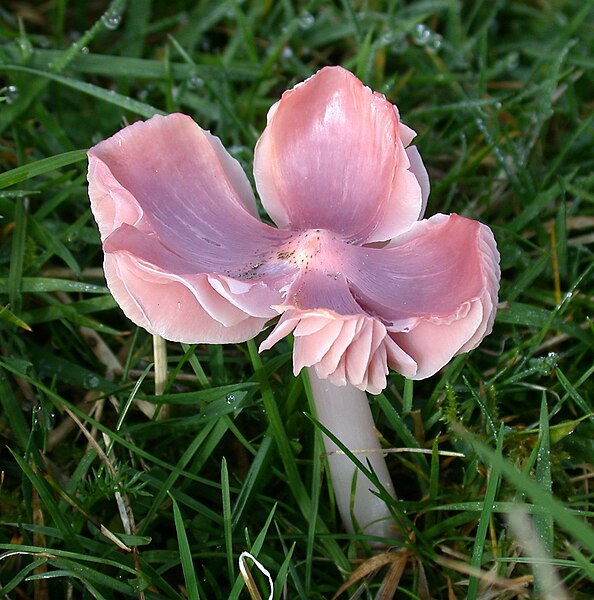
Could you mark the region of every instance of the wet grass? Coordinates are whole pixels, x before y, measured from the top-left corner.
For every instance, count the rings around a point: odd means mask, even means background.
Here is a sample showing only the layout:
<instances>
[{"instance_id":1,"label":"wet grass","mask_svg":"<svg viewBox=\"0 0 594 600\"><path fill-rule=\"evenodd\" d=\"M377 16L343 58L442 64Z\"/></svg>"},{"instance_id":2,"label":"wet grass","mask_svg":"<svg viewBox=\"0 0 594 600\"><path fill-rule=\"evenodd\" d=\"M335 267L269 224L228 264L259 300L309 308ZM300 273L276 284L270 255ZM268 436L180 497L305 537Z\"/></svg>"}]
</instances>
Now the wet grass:
<instances>
[{"instance_id":1,"label":"wet grass","mask_svg":"<svg viewBox=\"0 0 594 600\"><path fill-rule=\"evenodd\" d=\"M594 173L594 6L579 0L360 2L156 1L13 3L0 7L0 569L0 598L217 599L268 596L267 579L247 560L255 581L247 592L238 565L241 551L250 551L272 575L275 598L330 598L349 582L341 597L390 598L398 570L404 569L395 598L594 598L594 531L591 525L594 440ZM250 174L255 144L269 108L284 90L328 64L342 64L398 105L404 120L420 134L416 141L431 175L432 191L427 212L457 212L484 221L494 228L502 256L501 304L493 334L473 353L456 358L442 373L414 385L393 374L386 391L371 402L386 448L424 450L392 452L388 459L412 536L403 549L371 558L368 540L343 533L320 456L321 442L310 419L302 380L291 375L290 348L286 343L259 356L254 343L220 347L167 345L167 374L156 393L152 339L125 319L103 284L100 241L87 201L85 150L129 122L158 113L185 112L216 134Z\"/></svg>"}]
</instances>

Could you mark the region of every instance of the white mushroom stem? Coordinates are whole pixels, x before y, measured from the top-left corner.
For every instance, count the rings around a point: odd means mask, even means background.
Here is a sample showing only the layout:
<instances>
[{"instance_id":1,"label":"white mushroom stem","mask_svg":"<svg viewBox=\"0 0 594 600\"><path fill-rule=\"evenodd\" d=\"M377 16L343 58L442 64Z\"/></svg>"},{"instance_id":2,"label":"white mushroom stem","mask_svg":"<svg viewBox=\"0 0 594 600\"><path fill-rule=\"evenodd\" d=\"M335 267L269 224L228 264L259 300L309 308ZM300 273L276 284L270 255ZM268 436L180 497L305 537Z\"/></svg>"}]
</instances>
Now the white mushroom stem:
<instances>
[{"instance_id":1,"label":"white mushroom stem","mask_svg":"<svg viewBox=\"0 0 594 600\"><path fill-rule=\"evenodd\" d=\"M370 465L381 484L390 495L395 498L394 486L390 477L376 431L366 393L349 384L339 387L334 385L327 380L318 378L313 368L308 371L317 420L323 425L366 466ZM357 474L356 490L353 503L351 500L353 479L357 466L338 447L329 437L323 434L323 438L338 508L346 529L351 533L355 531L353 518L361 531L369 535L385 537L397 537L396 525L385 502L376 496L377 488L361 470Z\"/></svg>"}]
</instances>

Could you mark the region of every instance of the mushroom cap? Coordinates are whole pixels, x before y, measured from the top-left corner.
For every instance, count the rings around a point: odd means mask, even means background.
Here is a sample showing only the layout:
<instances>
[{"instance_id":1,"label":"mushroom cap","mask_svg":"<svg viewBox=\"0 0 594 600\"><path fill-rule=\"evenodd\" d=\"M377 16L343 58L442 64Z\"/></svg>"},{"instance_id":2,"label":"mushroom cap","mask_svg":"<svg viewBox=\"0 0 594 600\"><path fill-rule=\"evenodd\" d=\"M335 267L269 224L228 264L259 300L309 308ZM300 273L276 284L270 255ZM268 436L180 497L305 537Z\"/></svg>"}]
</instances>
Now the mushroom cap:
<instances>
[{"instance_id":1,"label":"mushroom cap","mask_svg":"<svg viewBox=\"0 0 594 600\"><path fill-rule=\"evenodd\" d=\"M397 109L380 94L373 92L342 67L327 67L283 95L268 113L268 124L256 146L254 164L256 186L262 203L277 227L261 222L250 183L237 161L227 153L220 141L185 115L158 116L129 126L89 150L89 195L103 243L105 275L111 292L127 316L140 326L167 339L189 343L224 343L245 341L257 335L274 316L282 315L260 350L268 349L292 331L295 339L293 359L296 374L304 365L314 368L319 377L376 393L384 389L389 367L413 379L429 377L456 355L476 347L493 326L499 281L499 257L492 231L482 223L453 214L422 219L429 190L428 177L417 149L410 145L415 133L400 122Z\"/></svg>"}]
</instances>

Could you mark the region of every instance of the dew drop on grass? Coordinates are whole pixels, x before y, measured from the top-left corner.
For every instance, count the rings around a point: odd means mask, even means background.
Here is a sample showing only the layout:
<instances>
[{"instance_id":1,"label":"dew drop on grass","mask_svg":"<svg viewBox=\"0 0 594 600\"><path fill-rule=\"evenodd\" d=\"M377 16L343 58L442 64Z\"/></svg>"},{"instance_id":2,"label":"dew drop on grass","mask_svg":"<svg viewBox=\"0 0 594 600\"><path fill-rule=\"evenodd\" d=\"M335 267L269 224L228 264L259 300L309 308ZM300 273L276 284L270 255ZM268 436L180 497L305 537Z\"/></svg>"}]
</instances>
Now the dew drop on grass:
<instances>
[{"instance_id":1,"label":"dew drop on grass","mask_svg":"<svg viewBox=\"0 0 594 600\"><path fill-rule=\"evenodd\" d=\"M19 92L18 88L14 85L10 85L5 88L4 87L5 97L5 101L8 105L9 104L15 101L19 96Z\"/></svg>"},{"instance_id":2,"label":"dew drop on grass","mask_svg":"<svg viewBox=\"0 0 594 600\"><path fill-rule=\"evenodd\" d=\"M543 376L547 376L557 367L558 363L558 354L554 352L549 352L546 356L534 358L529 360L529 367L532 372Z\"/></svg>"},{"instance_id":3,"label":"dew drop on grass","mask_svg":"<svg viewBox=\"0 0 594 600\"><path fill-rule=\"evenodd\" d=\"M298 19L298 24L301 29L308 29L313 26L315 20L314 16L310 13L306 11L301 14Z\"/></svg>"},{"instance_id":4,"label":"dew drop on grass","mask_svg":"<svg viewBox=\"0 0 594 600\"><path fill-rule=\"evenodd\" d=\"M415 28L412 35L412 39L417 46L426 47L429 52L436 52L440 49L442 42L442 36L439 34L434 32L422 23L418 23Z\"/></svg>"},{"instance_id":5,"label":"dew drop on grass","mask_svg":"<svg viewBox=\"0 0 594 600\"><path fill-rule=\"evenodd\" d=\"M228 394L226 397L226 403L229 404L233 404L236 400L236 398L234 394Z\"/></svg>"},{"instance_id":6,"label":"dew drop on grass","mask_svg":"<svg viewBox=\"0 0 594 600\"><path fill-rule=\"evenodd\" d=\"M37 405L33 407L33 411L32 426L33 431L37 431L40 429L41 425L41 415L42 407L38 405Z\"/></svg>"},{"instance_id":7,"label":"dew drop on grass","mask_svg":"<svg viewBox=\"0 0 594 600\"><path fill-rule=\"evenodd\" d=\"M432 52L436 52L440 49L442 42L442 38L441 34L433 33L430 38L428 45L427 44L428 49Z\"/></svg>"},{"instance_id":8,"label":"dew drop on grass","mask_svg":"<svg viewBox=\"0 0 594 600\"><path fill-rule=\"evenodd\" d=\"M510 70L516 70L519 64L519 54L516 52L511 52L507 57L506 61L507 67Z\"/></svg>"},{"instance_id":9,"label":"dew drop on grass","mask_svg":"<svg viewBox=\"0 0 594 600\"><path fill-rule=\"evenodd\" d=\"M144 579L140 578L129 579L128 582L135 593L139 593L147 589L148 585L146 581Z\"/></svg>"},{"instance_id":10,"label":"dew drop on grass","mask_svg":"<svg viewBox=\"0 0 594 600\"><path fill-rule=\"evenodd\" d=\"M88 377L87 375L85 382L87 387L91 389L97 388L99 386L100 382L99 377L95 375L89 375Z\"/></svg>"},{"instance_id":11,"label":"dew drop on grass","mask_svg":"<svg viewBox=\"0 0 594 600\"><path fill-rule=\"evenodd\" d=\"M389 29L380 35L380 42L382 45L386 45L390 44L396 40L396 34L394 30L390 29Z\"/></svg>"},{"instance_id":12,"label":"dew drop on grass","mask_svg":"<svg viewBox=\"0 0 594 600\"><path fill-rule=\"evenodd\" d=\"M32 429L35 431L43 430L47 431L53 428L55 424L55 414L46 410L40 405L37 405L33 407L32 414L33 412L32 421Z\"/></svg>"},{"instance_id":13,"label":"dew drop on grass","mask_svg":"<svg viewBox=\"0 0 594 600\"><path fill-rule=\"evenodd\" d=\"M420 46L423 46L428 44L431 38L432 34L430 29L423 24L419 22L416 26L413 32L413 39L415 43Z\"/></svg>"},{"instance_id":14,"label":"dew drop on grass","mask_svg":"<svg viewBox=\"0 0 594 600\"><path fill-rule=\"evenodd\" d=\"M193 73L188 80L188 88L191 89L199 89L203 87L204 85L204 80L197 75Z\"/></svg>"},{"instance_id":15,"label":"dew drop on grass","mask_svg":"<svg viewBox=\"0 0 594 600\"><path fill-rule=\"evenodd\" d=\"M118 11L108 11L102 15L101 19L103 24L107 29L112 30L116 30L121 23L122 19L121 13Z\"/></svg>"}]
</instances>

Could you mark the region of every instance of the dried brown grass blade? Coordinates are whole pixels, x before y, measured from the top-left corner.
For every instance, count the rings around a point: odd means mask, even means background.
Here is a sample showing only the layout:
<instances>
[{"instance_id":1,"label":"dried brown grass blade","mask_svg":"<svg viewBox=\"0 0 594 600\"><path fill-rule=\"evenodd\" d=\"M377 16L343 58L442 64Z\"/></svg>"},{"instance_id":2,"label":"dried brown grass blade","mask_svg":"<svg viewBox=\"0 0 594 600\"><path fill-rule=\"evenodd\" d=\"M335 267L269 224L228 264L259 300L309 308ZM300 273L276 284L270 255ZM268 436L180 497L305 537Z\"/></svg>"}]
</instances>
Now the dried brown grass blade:
<instances>
[{"instance_id":1,"label":"dried brown grass blade","mask_svg":"<svg viewBox=\"0 0 594 600\"><path fill-rule=\"evenodd\" d=\"M407 554L401 554L390 566L376 597L376 600L393 600L397 590L408 559Z\"/></svg>"},{"instance_id":2,"label":"dried brown grass blade","mask_svg":"<svg viewBox=\"0 0 594 600\"><path fill-rule=\"evenodd\" d=\"M358 568L354 570L332 598L334 600L344 593L348 588L387 565L390 565L390 569L386 578L390 580L386 589L386 594L391 589L390 585L396 584L394 591L397 589L403 571L410 554L409 550L400 550L395 552L387 552L376 555L363 562ZM392 596L386 595L382 596L378 596L378 600L388 600L393 597L393 593ZM384 589L385 580L381 588Z\"/></svg>"}]
</instances>

